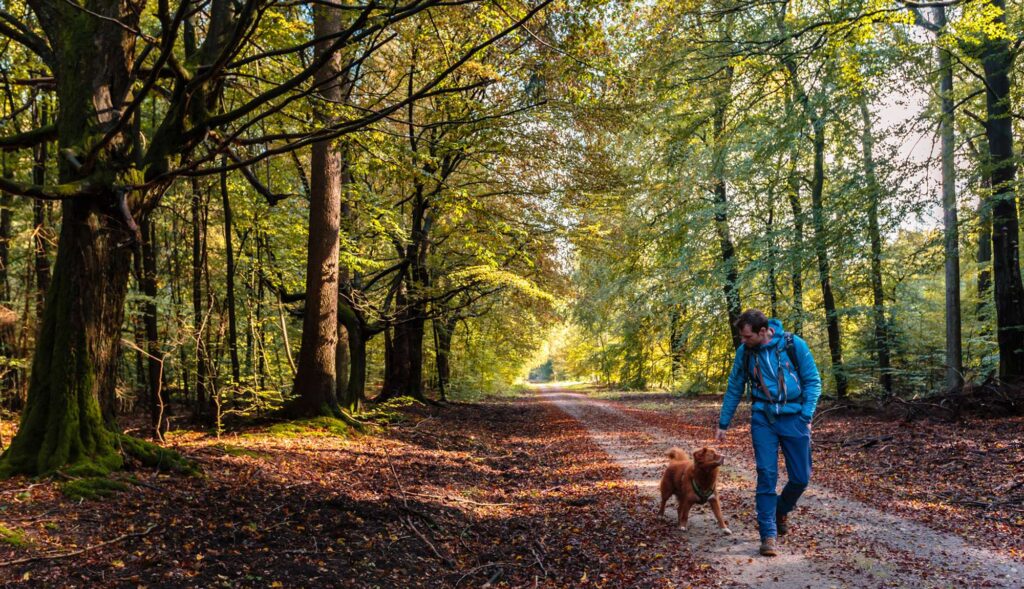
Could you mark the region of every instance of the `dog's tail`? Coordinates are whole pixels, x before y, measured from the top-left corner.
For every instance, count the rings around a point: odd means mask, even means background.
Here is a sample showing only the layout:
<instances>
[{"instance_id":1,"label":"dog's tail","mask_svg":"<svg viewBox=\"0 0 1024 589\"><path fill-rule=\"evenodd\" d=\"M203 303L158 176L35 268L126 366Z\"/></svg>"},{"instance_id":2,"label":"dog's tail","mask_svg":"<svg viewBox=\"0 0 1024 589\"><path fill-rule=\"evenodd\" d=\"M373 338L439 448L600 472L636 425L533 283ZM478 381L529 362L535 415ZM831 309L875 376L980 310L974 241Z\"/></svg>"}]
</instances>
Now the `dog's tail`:
<instances>
[{"instance_id":1,"label":"dog's tail","mask_svg":"<svg viewBox=\"0 0 1024 589\"><path fill-rule=\"evenodd\" d=\"M673 447L668 451L667 456L670 461L682 461L688 459L687 453L683 450L677 447Z\"/></svg>"}]
</instances>

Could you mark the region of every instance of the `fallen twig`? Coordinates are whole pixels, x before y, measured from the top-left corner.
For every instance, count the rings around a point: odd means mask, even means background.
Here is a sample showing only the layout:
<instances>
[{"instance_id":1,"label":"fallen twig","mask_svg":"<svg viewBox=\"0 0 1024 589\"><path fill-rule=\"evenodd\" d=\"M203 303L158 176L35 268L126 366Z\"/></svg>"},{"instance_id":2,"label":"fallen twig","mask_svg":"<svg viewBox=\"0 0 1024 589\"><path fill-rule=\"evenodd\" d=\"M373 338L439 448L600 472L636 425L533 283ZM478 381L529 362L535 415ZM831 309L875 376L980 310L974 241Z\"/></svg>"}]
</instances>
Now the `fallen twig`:
<instances>
[{"instance_id":1,"label":"fallen twig","mask_svg":"<svg viewBox=\"0 0 1024 589\"><path fill-rule=\"evenodd\" d=\"M0 567L4 567L9 566L42 560L52 560L65 558L74 556L106 546L120 542L129 538L145 536L152 532L157 526L157 524L153 524L144 531L135 533L125 534L116 538L77 550L63 553L53 554L45 554L8 561L0 562Z\"/></svg>"},{"instance_id":2,"label":"fallen twig","mask_svg":"<svg viewBox=\"0 0 1024 589\"><path fill-rule=\"evenodd\" d=\"M428 546L435 555L450 567L454 568L455 564L451 558L441 554L435 546L427 539L425 535L418 530L412 521L411 517L407 516L404 519L408 526L421 541Z\"/></svg>"},{"instance_id":3,"label":"fallen twig","mask_svg":"<svg viewBox=\"0 0 1024 589\"><path fill-rule=\"evenodd\" d=\"M406 492L406 494L412 496L437 499L442 500L447 500L481 506L511 506L516 505L513 503L497 503L479 502L467 499L456 497L441 496L428 494L424 494L412 492Z\"/></svg>"}]
</instances>

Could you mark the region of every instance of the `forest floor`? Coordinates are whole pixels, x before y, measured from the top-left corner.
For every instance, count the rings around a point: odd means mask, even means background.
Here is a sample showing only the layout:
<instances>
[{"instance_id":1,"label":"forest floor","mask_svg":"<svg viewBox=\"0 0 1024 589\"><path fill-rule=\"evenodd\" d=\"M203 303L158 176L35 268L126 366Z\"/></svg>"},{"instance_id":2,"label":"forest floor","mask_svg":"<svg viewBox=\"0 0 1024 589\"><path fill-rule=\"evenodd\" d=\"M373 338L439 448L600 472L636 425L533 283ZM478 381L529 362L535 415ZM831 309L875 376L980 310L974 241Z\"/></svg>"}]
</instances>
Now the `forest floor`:
<instances>
[{"instance_id":1,"label":"forest floor","mask_svg":"<svg viewBox=\"0 0 1024 589\"><path fill-rule=\"evenodd\" d=\"M169 444L202 465L204 477L157 474L144 469L121 474L130 489L98 500L71 500L60 494L60 480L16 478L0 482L0 586L161 587L500 587L743 587L1023 587L1024 559L1024 418L1005 418L954 423L886 421L871 417L825 414L815 426L815 474L778 559L758 558L753 511L753 470L746 427L731 428L720 494L734 536L720 535L707 508L695 507L689 533L676 530L669 515L657 517L657 485L670 445L692 449L708 443L717 417L717 400L652 393L623 393L543 387L523 397L478 403L404 407L399 421L372 435L338 435L316 423L253 428L218 437L190 431L172 432ZM10 441L9 421L0 436Z\"/></svg>"}]
</instances>

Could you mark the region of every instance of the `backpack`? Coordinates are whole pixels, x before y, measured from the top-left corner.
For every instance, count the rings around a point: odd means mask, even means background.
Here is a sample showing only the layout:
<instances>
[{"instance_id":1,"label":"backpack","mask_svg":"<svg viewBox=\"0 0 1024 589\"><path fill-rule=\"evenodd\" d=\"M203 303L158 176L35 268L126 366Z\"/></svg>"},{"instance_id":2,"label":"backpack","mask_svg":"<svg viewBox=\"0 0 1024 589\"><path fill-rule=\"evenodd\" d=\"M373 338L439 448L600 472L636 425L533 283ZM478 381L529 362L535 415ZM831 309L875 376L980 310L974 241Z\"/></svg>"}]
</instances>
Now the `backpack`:
<instances>
[{"instance_id":1,"label":"backpack","mask_svg":"<svg viewBox=\"0 0 1024 589\"><path fill-rule=\"evenodd\" d=\"M793 368L796 372L799 381L800 376L800 372L797 354L795 347L794 334L787 332L783 334L785 344L784 348ZM744 381L748 389L751 402L755 399L753 391L754 385L753 381L750 376L750 357L744 348L743 367ZM789 400L792 402L800 401L803 396L803 388L801 382L800 393L796 398Z\"/></svg>"}]
</instances>

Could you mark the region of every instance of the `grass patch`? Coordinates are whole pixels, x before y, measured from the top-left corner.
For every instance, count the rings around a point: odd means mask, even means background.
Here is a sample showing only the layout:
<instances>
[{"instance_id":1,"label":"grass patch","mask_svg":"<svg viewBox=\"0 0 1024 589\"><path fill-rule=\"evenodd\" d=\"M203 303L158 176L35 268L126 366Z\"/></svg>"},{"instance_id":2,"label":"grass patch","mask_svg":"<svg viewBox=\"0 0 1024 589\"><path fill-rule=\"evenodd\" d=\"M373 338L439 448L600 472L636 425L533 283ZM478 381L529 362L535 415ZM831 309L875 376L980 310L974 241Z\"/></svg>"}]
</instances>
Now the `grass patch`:
<instances>
[{"instance_id":1,"label":"grass patch","mask_svg":"<svg viewBox=\"0 0 1024 589\"><path fill-rule=\"evenodd\" d=\"M319 437L340 437L345 438L351 435L351 428L341 419L325 416L286 422L271 426L266 433L273 437L289 438L306 436Z\"/></svg>"},{"instance_id":2,"label":"grass patch","mask_svg":"<svg viewBox=\"0 0 1024 589\"><path fill-rule=\"evenodd\" d=\"M226 454L232 456L245 456L253 458L266 458L271 455L268 453L240 446L225 444L215 445L214 447L222 451Z\"/></svg>"},{"instance_id":3,"label":"grass patch","mask_svg":"<svg viewBox=\"0 0 1024 589\"><path fill-rule=\"evenodd\" d=\"M121 481L114 480L104 477L86 477L65 482L60 485L61 492L68 498L73 500L88 499L97 499L110 496L117 492L128 490L128 485Z\"/></svg>"},{"instance_id":4,"label":"grass patch","mask_svg":"<svg viewBox=\"0 0 1024 589\"><path fill-rule=\"evenodd\" d=\"M32 544L23 531L9 528L3 525L0 525L0 542L19 548L24 548L29 546Z\"/></svg>"}]
</instances>

